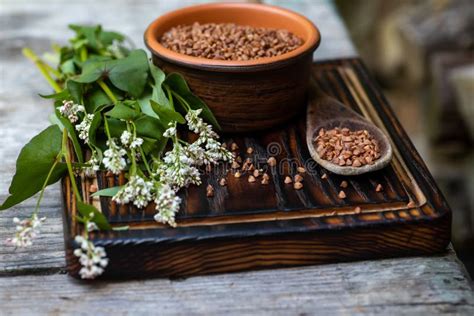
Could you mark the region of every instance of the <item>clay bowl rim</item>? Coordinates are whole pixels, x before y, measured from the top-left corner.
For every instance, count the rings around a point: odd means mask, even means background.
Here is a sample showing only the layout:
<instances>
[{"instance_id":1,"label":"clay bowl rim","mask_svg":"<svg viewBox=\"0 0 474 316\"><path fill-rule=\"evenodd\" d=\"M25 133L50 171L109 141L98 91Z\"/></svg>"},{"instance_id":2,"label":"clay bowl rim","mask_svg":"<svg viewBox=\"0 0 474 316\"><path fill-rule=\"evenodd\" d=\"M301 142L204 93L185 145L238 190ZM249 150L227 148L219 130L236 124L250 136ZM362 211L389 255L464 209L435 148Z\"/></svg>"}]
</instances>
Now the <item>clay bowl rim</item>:
<instances>
[{"instance_id":1,"label":"clay bowl rim","mask_svg":"<svg viewBox=\"0 0 474 316\"><path fill-rule=\"evenodd\" d=\"M168 62L190 68L213 71L226 72L245 72L274 69L279 68L292 63L308 54L313 53L318 47L321 41L321 35L314 23L304 16L291 10L272 5L252 3L209 3L189 6L169 12L157 18L149 25L144 34L144 42L148 49L156 56ZM310 32L308 39L306 39L303 45L292 51L275 57L267 57L246 61L238 61L216 60L185 55L166 48L160 44L158 38L154 36L156 28L165 21L173 20L179 15L189 11L194 12L205 10L218 10L224 8L242 8L255 9L261 11L266 11L278 14L284 17L291 17L297 20L307 28Z\"/></svg>"}]
</instances>

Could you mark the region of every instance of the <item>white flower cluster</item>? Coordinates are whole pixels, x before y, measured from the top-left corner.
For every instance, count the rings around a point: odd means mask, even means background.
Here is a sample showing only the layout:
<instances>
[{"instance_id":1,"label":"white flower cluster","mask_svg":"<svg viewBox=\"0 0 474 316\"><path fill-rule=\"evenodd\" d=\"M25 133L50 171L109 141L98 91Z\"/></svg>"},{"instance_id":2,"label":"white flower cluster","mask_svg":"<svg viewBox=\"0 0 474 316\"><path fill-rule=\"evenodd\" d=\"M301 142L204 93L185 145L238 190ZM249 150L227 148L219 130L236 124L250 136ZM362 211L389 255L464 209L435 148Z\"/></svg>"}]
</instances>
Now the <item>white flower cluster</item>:
<instances>
[{"instance_id":1,"label":"white flower cluster","mask_svg":"<svg viewBox=\"0 0 474 316\"><path fill-rule=\"evenodd\" d=\"M116 144L113 138L107 141L108 149L104 152L104 156L103 163L106 169L110 170L113 174L118 174L126 167L127 163L124 157L127 153L125 149L122 148Z\"/></svg>"},{"instance_id":2,"label":"white flower cluster","mask_svg":"<svg viewBox=\"0 0 474 316\"><path fill-rule=\"evenodd\" d=\"M231 161L233 158L232 153L223 147L221 143L217 140L218 136L212 129L212 126L204 122L200 116L202 109L197 110L191 110L187 113L185 117L188 124L189 129L200 136L195 142L199 145L203 145L205 149L204 156L204 163L216 163L220 160L227 161Z\"/></svg>"},{"instance_id":3,"label":"white flower cluster","mask_svg":"<svg viewBox=\"0 0 474 316\"><path fill-rule=\"evenodd\" d=\"M175 136L177 132L176 123L177 122L171 122L167 125L169 126L168 128L163 134L164 137L170 138Z\"/></svg>"},{"instance_id":4,"label":"white flower cluster","mask_svg":"<svg viewBox=\"0 0 474 316\"><path fill-rule=\"evenodd\" d=\"M42 224L46 219L46 217L38 218L37 214L33 214L30 219L25 219L21 220L16 217L13 218L13 222L16 226L16 232L14 238L8 238L6 242L10 245L17 247L27 247L32 245L32 240L39 235Z\"/></svg>"},{"instance_id":5,"label":"white flower cluster","mask_svg":"<svg viewBox=\"0 0 474 316\"><path fill-rule=\"evenodd\" d=\"M199 170L195 167L196 163L194 159L187 154L186 146L179 143L173 143L173 149L165 153L162 164L159 167L160 181L169 185L175 189L188 186L190 184L194 184L198 185L201 184L200 174Z\"/></svg>"},{"instance_id":6,"label":"white flower cluster","mask_svg":"<svg viewBox=\"0 0 474 316\"><path fill-rule=\"evenodd\" d=\"M89 166L84 168L84 170L85 174L89 177L93 177L95 174L100 168L100 161L97 155L97 151L93 151L90 160L86 162Z\"/></svg>"},{"instance_id":7,"label":"white flower cluster","mask_svg":"<svg viewBox=\"0 0 474 316\"><path fill-rule=\"evenodd\" d=\"M84 106L78 104L74 104L74 102L73 101L69 101L63 100L63 105L58 108L60 109L58 109L61 114L62 115L68 118L70 122L74 123L78 121L79 118L78 115L79 112L85 112L85 110Z\"/></svg>"},{"instance_id":8,"label":"white flower cluster","mask_svg":"<svg viewBox=\"0 0 474 316\"><path fill-rule=\"evenodd\" d=\"M89 143L89 132L94 115L92 114L86 114L83 119L81 123L76 125L75 127L76 129L79 133L79 135L78 135L80 139L84 140L84 143Z\"/></svg>"},{"instance_id":9,"label":"white flower cluster","mask_svg":"<svg viewBox=\"0 0 474 316\"><path fill-rule=\"evenodd\" d=\"M176 192L169 185L165 184L160 187L157 192L155 200L156 208L158 212L154 217L157 222L166 223L173 227L176 227L175 215L179 210L181 199L180 197L176 196Z\"/></svg>"},{"instance_id":10,"label":"white flower cluster","mask_svg":"<svg viewBox=\"0 0 474 316\"><path fill-rule=\"evenodd\" d=\"M104 272L104 268L108 265L108 260L105 251L103 247L95 247L93 243L86 238L82 236L76 236L75 240L80 246L80 248L74 250L74 255L79 258L79 261L82 266L79 272L82 279L93 279L100 275Z\"/></svg>"},{"instance_id":11,"label":"white flower cluster","mask_svg":"<svg viewBox=\"0 0 474 316\"><path fill-rule=\"evenodd\" d=\"M122 144L132 149L136 149L137 148L143 144L143 139L135 136L130 132L128 131L124 131L121 136L120 139Z\"/></svg>"},{"instance_id":12,"label":"white flower cluster","mask_svg":"<svg viewBox=\"0 0 474 316\"><path fill-rule=\"evenodd\" d=\"M121 204L125 204L131 202L139 208L143 208L147 206L149 202L153 200L153 184L151 181L147 181L141 177L136 175L131 177L128 183L122 188L119 191L113 198L114 201Z\"/></svg>"}]
</instances>

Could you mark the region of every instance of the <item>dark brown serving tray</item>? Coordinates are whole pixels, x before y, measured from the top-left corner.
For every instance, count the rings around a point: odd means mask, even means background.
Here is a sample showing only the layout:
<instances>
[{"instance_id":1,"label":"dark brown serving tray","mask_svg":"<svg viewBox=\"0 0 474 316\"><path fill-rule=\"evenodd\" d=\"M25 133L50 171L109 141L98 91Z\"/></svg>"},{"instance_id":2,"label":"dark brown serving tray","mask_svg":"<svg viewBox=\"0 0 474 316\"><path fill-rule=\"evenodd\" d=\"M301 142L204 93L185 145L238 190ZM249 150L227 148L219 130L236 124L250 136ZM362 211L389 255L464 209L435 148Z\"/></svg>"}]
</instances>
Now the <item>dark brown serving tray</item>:
<instances>
[{"instance_id":1,"label":"dark brown serving tray","mask_svg":"<svg viewBox=\"0 0 474 316\"><path fill-rule=\"evenodd\" d=\"M91 198L85 189L94 182L101 188L124 184L124 177L107 177L101 172L96 179L77 179L86 200L102 211L114 226L130 225L130 230L92 233L91 237L95 244L105 247L110 262L103 277L117 278L158 276L174 277L275 267L435 253L444 250L450 241L451 212L425 165L400 125L379 89L373 82L362 63L355 58L330 62L315 63L313 73L317 86L371 120L389 135L394 149L394 157L390 165L382 170L362 176L346 177L331 174L319 166L310 158L305 141L305 114L283 127L251 135L227 135L224 139L229 143L235 141L241 149L242 157L246 157L245 148L250 146L256 149L252 157L263 163L270 154L276 156L281 166L269 169L271 180L269 185L261 185L259 181L249 184L245 175L239 179L228 176L228 186L222 187L216 184L224 171L216 169L211 173L203 176L203 185L191 187L180 194L184 202L177 221L179 227L171 228L157 223L153 220L154 210L152 204L144 211L127 206L116 205L108 198ZM82 227L75 220L75 200L71 194L70 183L67 177L63 182L63 189L65 205L64 215L67 267L70 274L77 277L80 266L72 251L77 247L73 236L80 234ZM305 164L304 188L298 191L283 183L284 175L295 175L297 165ZM338 199L339 185L342 180L348 180L347 199ZM208 183L215 187L215 197L207 198L205 192ZM383 192L376 192L375 187L380 183L384 187ZM325 172L329 177L325 180L320 178Z\"/></svg>"}]
</instances>

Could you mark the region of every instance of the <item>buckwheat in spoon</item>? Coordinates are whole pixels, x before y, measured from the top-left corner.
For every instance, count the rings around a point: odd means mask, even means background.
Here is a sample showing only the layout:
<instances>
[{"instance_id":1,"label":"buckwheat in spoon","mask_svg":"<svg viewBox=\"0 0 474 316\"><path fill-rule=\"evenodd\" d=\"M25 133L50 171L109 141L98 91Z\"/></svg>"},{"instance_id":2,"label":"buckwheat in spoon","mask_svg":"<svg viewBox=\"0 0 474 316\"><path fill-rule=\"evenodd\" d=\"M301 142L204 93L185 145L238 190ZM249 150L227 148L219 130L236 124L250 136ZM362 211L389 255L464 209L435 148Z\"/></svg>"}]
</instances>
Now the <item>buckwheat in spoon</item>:
<instances>
[{"instance_id":1,"label":"buckwheat in spoon","mask_svg":"<svg viewBox=\"0 0 474 316\"><path fill-rule=\"evenodd\" d=\"M392 148L386 135L372 123L334 98L322 94L311 86L310 99L307 110L307 143L310 154L315 161L326 169L336 174L349 176L361 174L381 169L389 163L392 157Z\"/></svg>"}]
</instances>

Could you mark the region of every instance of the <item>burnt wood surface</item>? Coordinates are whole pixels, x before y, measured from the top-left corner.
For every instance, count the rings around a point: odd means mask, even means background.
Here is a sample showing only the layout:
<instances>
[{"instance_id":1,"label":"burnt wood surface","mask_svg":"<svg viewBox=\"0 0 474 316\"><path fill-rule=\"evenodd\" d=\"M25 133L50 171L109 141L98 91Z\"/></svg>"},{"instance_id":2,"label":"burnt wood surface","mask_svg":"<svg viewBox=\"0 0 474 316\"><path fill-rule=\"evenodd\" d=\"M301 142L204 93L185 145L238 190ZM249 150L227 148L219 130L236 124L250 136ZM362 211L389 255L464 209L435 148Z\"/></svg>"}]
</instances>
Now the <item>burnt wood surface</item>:
<instances>
[{"instance_id":1,"label":"burnt wood surface","mask_svg":"<svg viewBox=\"0 0 474 316\"><path fill-rule=\"evenodd\" d=\"M130 225L130 230L93 233L91 237L97 245L105 246L110 262L103 277L116 277L183 276L275 267L355 260L360 259L436 253L444 250L450 241L451 212L422 161L394 116L378 88L374 86L361 62L355 59L314 64L313 76L319 89L344 103L386 132L395 150L391 164L382 170L360 176L346 177L333 174L319 166L311 159L305 141L305 112L285 127L248 135L223 135L226 143L237 142L242 158L246 158L245 148L252 147L256 150L250 157L256 166L266 169L270 176L270 184L249 183L245 172L241 178L235 178L223 168L215 168L211 173L203 175L203 186L192 186L180 193L184 202L177 218L178 228L171 228L153 221L154 204L144 210L138 210L127 205L117 205L108 197L91 198L87 189L91 184L97 182L99 189L125 183L125 177L107 177L100 172L97 179L79 178L85 200L99 207L113 225ZM65 232L68 272L76 277L80 266L72 252L76 246L72 238L83 228L75 222L75 202L71 195L70 184L67 179L62 183L65 199ZM295 176L298 165L306 168L303 190L296 190L282 181L286 175ZM338 198L339 186L344 179L348 182L345 199ZM204 191L208 183L215 187L215 197L207 198ZM264 163L269 156L275 156L279 164L273 168ZM228 179L228 186L221 187L217 183L223 175ZM375 192L377 184L383 185L383 191ZM328 179L320 179L325 172Z\"/></svg>"}]
</instances>

